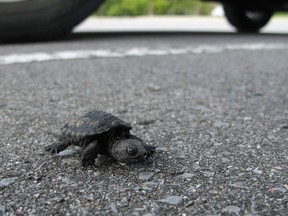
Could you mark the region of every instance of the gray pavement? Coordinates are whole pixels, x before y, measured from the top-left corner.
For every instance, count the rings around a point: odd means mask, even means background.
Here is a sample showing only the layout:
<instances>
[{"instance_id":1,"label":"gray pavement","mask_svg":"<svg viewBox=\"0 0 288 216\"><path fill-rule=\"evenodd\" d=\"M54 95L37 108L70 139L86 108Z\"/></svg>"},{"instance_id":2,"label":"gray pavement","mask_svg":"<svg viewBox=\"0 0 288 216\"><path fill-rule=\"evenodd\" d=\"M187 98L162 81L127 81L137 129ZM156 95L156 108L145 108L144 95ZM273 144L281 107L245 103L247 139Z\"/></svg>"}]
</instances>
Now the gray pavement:
<instances>
[{"instance_id":1,"label":"gray pavement","mask_svg":"<svg viewBox=\"0 0 288 216\"><path fill-rule=\"evenodd\" d=\"M30 44L2 45L0 51L0 127L1 131L0 150L0 215L186 215L287 215L288 181L288 62L287 35L270 34L266 35L216 33L192 33L105 34L85 33L74 34L64 41ZM121 164L101 165L94 169L82 169L80 165L80 150L76 147L57 156L44 153L44 147L56 139L50 132L57 133L64 123L95 108L110 112L131 123L135 134L158 148L152 164L125 165ZM18 55L27 62L19 62Z\"/></svg>"}]
</instances>

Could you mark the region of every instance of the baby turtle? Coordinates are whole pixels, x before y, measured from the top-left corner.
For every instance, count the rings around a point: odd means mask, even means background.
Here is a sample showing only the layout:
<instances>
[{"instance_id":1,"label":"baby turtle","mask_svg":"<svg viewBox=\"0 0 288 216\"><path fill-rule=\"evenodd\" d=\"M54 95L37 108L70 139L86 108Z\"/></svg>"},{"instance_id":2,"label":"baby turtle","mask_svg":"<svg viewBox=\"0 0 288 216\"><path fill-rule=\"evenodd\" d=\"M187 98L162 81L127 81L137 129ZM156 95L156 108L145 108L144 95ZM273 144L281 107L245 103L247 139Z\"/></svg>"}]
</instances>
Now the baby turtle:
<instances>
[{"instance_id":1,"label":"baby turtle","mask_svg":"<svg viewBox=\"0 0 288 216\"><path fill-rule=\"evenodd\" d=\"M96 110L92 110L83 116L64 125L64 126L61 130L61 134L56 142L46 147L45 150L53 153L57 153L64 150L66 148L71 145L76 145L84 148L82 155L82 166L86 167L91 166L95 166L95 159L99 154L109 156L120 162L128 163L132 163L145 161L149 161L155 151L155 147L148 145L141 139L131 134L130 131L132 128L130 124L122 120L107 112Z\"/></svg>"}]
</instances>

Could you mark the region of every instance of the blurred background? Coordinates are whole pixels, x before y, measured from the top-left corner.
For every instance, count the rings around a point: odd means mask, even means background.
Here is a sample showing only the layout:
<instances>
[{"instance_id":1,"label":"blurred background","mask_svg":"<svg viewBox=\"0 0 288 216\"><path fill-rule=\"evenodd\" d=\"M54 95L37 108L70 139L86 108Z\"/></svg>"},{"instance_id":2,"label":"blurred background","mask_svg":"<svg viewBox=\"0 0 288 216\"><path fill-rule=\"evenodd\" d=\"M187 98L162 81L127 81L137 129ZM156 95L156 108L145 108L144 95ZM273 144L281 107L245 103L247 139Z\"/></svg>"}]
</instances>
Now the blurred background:
<instances>
[{"instance_id":1,"label":"blurred background","mask_svg":"<svg viewBox=\"0 0 288 216\"><path fill-rule=\"evenodd\" d=\"M277 29L268 30L278 34L283 31L287 31L286 12L288 9L288 0L255 0L251 1L245 0L201 0L120 0L72 0L68 1L54 0L49 1L41 0L0 0L0 40L9 41L28 41L56 39L69 34L73 31L128 31L158 31L210 31L211 29L215 31L225 31L257 33L266 31L266 24L270 28L270 19L275 17L282 18L271 26L276 26ZM85 23L81 27L77 26L88 17L90 18L89 25ZM206 19L211 17L222 18L220 19ZM145 18L140 21L133 18ZM169 18L165 22L162 17ZM92 23L91 18L95 19Z\"/></svg>"},{"instance_id":2,"label":"blurred background","mask_svg":"<svg viewBox=\"0 0 288 216\"><path fill-rule=\"evenodd\" d=\"M271 1L267 0L260 4L258 0L250 1L223 1L173 0L105 0L101 6L85 21L73 30L77 32L106 32L135 31L139 32L144 31L167 31L212 32L224 32L277 33L288 33L286 6L288 1Z\"/></svg>"},{"instance_id":3,"label":"blurred background","mask_svg":"<svg viewBox=\"0 0 288 216\"><path fill-rule=\"evenodd\" d=\"M221 8L219 3L212 2L208 2L185 0L153 0L155 1L147 0L106 0L98 11L93 15L102 16L127 16L160 15L211 15L214 10L218 10Z\"/></svg>"}]
</instances>

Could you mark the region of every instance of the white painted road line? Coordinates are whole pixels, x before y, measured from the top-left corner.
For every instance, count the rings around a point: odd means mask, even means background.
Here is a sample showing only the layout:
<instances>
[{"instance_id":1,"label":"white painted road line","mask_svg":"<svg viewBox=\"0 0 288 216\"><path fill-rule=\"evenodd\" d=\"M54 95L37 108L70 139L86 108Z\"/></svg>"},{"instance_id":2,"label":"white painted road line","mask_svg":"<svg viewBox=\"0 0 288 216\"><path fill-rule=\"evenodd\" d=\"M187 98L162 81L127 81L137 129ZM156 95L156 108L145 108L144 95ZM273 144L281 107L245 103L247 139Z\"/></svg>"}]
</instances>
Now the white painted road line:
<instances>
[{"instance_id":1,"label":"white painted road line","mask_svg":"<svg viewBox=\"0 0 288 216\"><path fill-rule=\"evenodd\" d=\"M4 55L0 56L0 65L20 64L34 62L41 62L57 60L89 59L90 58L119 58L133 56L157 56L172 55L191 54L214 53L220 53L226 51L230 51L245 50L249 51L266 50L279 50L288 49L288 44L272 43L274 44L255 43L250 44L235 44L218 46L210 45L204 45L193 47L154 49L146 47L136 47L128 49L116 49L114 50L110 49L88 50L81 50L61 51L50 53L29 53Z\"/></svg>"}]
</instances>

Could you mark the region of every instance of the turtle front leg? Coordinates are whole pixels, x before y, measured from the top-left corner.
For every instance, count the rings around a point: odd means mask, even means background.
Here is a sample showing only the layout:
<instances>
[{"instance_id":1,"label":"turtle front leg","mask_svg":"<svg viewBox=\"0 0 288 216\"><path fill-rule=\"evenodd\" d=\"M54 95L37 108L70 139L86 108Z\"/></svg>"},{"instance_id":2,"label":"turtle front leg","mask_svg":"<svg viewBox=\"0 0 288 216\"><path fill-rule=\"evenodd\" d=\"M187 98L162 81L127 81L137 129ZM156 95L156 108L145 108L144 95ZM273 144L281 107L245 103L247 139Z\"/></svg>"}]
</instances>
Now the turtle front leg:
<instances>
[{"instance_id":1,"label":"turtle front leg","mask_svg":"<svg viewBox=\"0 0 288 216\"><path fill-rule=\"evenodd\" d=\"M51 153L56 153L56 154L62 151L67 148L70 144L71 143L67 141L65 142L58 141L54 143L45 147L45 151L47 151Z\"/></svg>"},{"instance_id":2,"label":"turtle front leg","mask_svg":"<svg viewBox=\"0 0 288 216\"><path fill-rule=\"evenodd\" d=\"M101 151L99 142L96 140L95 140L89 144L88 145L85 149L82 154L82 166L86 168L87 167L95 167L95 159L97 156Z\"/></svg>"}]
</instances>

